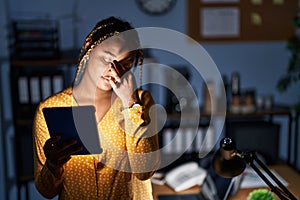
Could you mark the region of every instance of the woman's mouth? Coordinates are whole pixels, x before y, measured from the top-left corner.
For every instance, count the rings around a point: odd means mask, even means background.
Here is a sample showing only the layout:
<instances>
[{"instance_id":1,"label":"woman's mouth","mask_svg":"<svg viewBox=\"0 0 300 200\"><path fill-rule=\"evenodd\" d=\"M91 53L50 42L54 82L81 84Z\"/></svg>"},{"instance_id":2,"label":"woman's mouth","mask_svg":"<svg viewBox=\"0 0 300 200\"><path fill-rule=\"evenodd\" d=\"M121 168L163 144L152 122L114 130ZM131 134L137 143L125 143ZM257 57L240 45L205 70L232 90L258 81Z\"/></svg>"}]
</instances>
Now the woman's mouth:
<instances>
[{"instance_id":1,"label":"woman's mouth","mask_svg":"<svg viewBox=\"0 0 300 200\"><path fill-rule=\"evenodd\" d=\"M114 77L110 76L104 76L100 77L103 78L105 82L105 83L110 84L110 82L111 80L116 83L116 79L115 81Z\"/></svg>"},{"instance_id":2,"label":"woman's mouth","mask_svg":"<svg viewBox=\"0 0 300 200\"><path fill-rule=\"evenodd\" d=\"M103 78L105 82L105 83L110 84L110 77L108 76L103 76L100 78Z\"/></svg>"}]
</instances>

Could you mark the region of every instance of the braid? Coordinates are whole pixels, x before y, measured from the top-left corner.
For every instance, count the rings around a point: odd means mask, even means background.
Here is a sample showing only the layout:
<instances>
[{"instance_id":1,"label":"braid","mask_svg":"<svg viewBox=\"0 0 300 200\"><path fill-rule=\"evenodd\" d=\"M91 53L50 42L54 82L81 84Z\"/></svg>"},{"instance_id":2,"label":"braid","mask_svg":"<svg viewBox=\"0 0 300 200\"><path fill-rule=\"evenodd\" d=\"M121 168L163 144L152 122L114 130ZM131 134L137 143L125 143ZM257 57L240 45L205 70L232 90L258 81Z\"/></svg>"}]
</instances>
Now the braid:
<instances>
[{"instance_id":1,"label":"braid","mask_svg":"<svg viewBox=\"0 0 300 200\"><path fill-rule=\"evenodd\" d=\"M134 28L127 22L117 18L113 17L108 18L98 22L92 30L87 36L82 47L81 48L79 58L79 62L76 73L75 78L73 82L73 85L77 85L80 81L83 73L84 73L85 69L85 64L88 58L89 54L93 49L96 46L101 43L105 40L113 36L118 35L123 32L130 30L134 30ZM130 40L138 47L137 54L137 61L138 61L134 67L138 66L136 65L141 65L143 61L143 53L142 49L138 48L140 47L140 43L137 32L133 31L134 35L132 37L132 31L129 37ZM140 80L141 82L141 78L140 76Z\"/></svg>"}]
</instances>

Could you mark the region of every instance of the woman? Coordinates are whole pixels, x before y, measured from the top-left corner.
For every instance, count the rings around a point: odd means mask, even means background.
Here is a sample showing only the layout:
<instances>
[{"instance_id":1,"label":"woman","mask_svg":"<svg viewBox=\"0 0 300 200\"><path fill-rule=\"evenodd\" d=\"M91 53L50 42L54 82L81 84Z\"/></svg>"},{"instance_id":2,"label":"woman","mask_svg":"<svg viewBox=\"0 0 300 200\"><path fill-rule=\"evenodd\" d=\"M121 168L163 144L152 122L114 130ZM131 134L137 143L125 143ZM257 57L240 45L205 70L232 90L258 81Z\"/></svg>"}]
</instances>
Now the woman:
<instances>
[{"instance_id":1,"label":"woman","mask_svg":"<svg viewBox=\"0 0 300 200\"><path fill-rule=\"evenodd\" d=\"M75 78L72 86L59 93L52 96L40 103L34 121L34 133L35 185L39 192L47 198L52 198L57 195L62 199L152 199L152 194L150 178L159 165L158 143L155 120L150 109L154 102L149 92L136 89L136 82L130 69L142 64L143 53L140 47L138 35L129 23L115 18L111 17L97 23L85 40ZM61 137L50 137L42 111L44 107L78 106L93 105L96 110L95 115L103 152L98 155L75 155L81 148L74 140L65 142L61 145L57 144Z\"/></svg>"}]
</instances>

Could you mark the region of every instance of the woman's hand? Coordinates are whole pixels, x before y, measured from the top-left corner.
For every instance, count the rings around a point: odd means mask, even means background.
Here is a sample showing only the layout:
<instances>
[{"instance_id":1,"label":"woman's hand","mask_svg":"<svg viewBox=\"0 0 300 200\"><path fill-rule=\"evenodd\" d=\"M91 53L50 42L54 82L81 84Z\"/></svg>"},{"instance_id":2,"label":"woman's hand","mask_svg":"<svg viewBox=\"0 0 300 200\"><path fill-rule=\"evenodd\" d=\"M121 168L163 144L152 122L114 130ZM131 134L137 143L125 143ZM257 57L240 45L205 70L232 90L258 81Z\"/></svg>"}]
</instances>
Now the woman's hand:
<instances>
[{"instance_id":1,"label":"woman's hand","mask_svg":"<svg viewBox=\"0 0 300 200\"><path fill-rule=\"evenodd\" d=\"M122 102L124 107L130 107L133 103L138 102L138 96L136 92L137 87L136 85L136 81L134 75L129 71L128 71L121 77L119 77L118 72L114 69L123 69L123 67L117 61L113 61L112 65L113 65L112 69L111 70L113 76L110 80L110 83L117 96L119 96Z\"/></svg>"},{"instance_id":2,"label":"woman's hand","mask_svg":"<svg viewBox=\"0 0 300 200\"><path fill-rule=\"evenodd\" d=\"M44 153L47 159L46 162L48 169L54 174L56 178L60 178L62 176L63 170L63 165L68 162L71 158L71 155L82 150L82 147L77 145L77 141L75 140L67 141L65 142L61 145L57 145L57 143L61 138L60 136L56 136L47 140L43 148L44 149Z\"/></svg>"}]
</instances>

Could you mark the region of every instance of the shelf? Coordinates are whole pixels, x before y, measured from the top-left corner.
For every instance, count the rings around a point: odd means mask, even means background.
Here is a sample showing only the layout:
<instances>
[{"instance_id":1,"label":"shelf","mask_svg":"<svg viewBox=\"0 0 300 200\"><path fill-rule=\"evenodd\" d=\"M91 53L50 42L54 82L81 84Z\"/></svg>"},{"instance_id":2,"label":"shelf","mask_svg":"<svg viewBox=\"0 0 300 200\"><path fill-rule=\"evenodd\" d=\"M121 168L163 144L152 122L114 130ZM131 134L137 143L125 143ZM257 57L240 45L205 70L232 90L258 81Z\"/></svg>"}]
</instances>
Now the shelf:
<instances>
[{"instance_id":1,"label":"shelf","mask_svg":"<svg viewBox=\"0 0 300 200\"><path fill-rule=\"evenodd\" d=\"M236 113L228 111L227 111L224 116L224 113L220 113L216 112L215 116L217 117L226 116L226 118L241 118L260 117L268 115L272 116L275 115L290 115L292 112L291 108L287 106L278 105L274 105L271 109L258 109L253 112L245 113ZM187 119L191 118L191 119L195 117L195 116L191 114L183 115L182 117L180 113L171 113L173 114L168 114L167 118L171 120L177 120L181 118L185 118ZM211 117L211 113L200 111L200 118L209 118Z\"/></svg>"},{"instance_id":2,"label":"shelf","mask_svg":"<svg viewBox=\"0 0 300 200\"><path fill-rule=\"evenodd\" d=\"M54 20L17 20L12 22L12 32L10 40L11 52L11 57L15 59L26 59L49 58L55 58L59 56L59 43L58 22Z\"/></svg>"}]
</instances>

